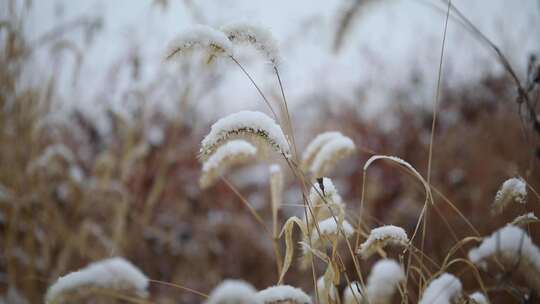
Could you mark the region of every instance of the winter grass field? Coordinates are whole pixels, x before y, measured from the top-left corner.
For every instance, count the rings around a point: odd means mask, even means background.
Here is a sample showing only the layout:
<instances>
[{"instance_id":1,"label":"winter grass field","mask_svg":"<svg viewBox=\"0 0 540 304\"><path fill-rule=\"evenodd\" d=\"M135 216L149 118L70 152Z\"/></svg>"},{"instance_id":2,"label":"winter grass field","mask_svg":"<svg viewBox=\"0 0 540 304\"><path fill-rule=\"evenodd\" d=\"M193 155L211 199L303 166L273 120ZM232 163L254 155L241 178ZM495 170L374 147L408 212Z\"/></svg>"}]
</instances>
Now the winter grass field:
<instances>
[{"instance_id":1,"label":"winter grass field","mask_svg":"<svg viewBox=\"0 0 540 304\"><path fill-rule=\"evenodd\" d=\"M63 68L66 53L76 62L84 62L85 48L65 37L68 31L79 30L89 37L99 34L100 20L86 17L62 24L37 39L27 32L32 2L4 1L5 17L0 22L0 303L138 303L279 304L492 303L540 303L540 172L540 116L537 109L540 98L540 48L521 58L510 57L452 2L437 1L427 4L439 13L440 34L431 83L435 83L429 98L420 103L412 92L422 86L424 75L407 79L408 87L397 87L384 95L388 100L381 111L367 113L360 111L370 85L348 88L358 93L348 97L325 90L325 77L300 101L287 71L301 69L282 52L288 46L263 24L237 20L215 25L194 24L176 29L176 38L163 42L158 68L144 61L134 49L111 67L101 87L86 90L80 73ZM496 61L501 73L482 75L478 80L449 85L443 72L453 54L446 46L450 28L480 45ZM352 41L353 20L369 14L372 1L349 2L340 9L331 39L334 56L340 57L339 47ZM209 100L224 108L241 90L254 92L252 105L238 111L225 111L216 118ZM130 79L136 84L142 72L151 68L156 79L141 85L124 87L119 79ZM51 61L45 74L35 67L45 50ZM94 103L66 108L65 104L96 95ZM186 1L182 4L190 14L201 17L196 2ZM242 84L225 91L221 87L232 76ZM167 10L168 0L153 3ZM65 88L66 77L73 86ZM158 106L163 99L173 102ZM106 102L118 98L122 103Z\"/></svg>"}]
</instances>

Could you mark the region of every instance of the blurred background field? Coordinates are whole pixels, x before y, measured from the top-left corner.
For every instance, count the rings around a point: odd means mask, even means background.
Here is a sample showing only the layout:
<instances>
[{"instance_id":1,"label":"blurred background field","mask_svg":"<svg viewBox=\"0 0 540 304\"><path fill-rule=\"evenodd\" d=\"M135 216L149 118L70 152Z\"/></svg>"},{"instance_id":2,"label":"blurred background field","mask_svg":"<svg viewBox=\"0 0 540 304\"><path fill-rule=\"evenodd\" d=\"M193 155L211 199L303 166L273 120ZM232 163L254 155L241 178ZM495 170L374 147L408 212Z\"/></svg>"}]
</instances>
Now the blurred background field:
<instances>
[{"instance_id":1,"label":"blurred background field","mask_svg":"<svg viewBox=\"0 0 540 304\"><path fill-rule=\"evenodd\" d=\"M257 93L236 67L224 61L208 67L197 55L171 63L162 61L166 44L181 30L197 22L217 26L236 20L255 21L271 29L282 46L284 87L287 91L297 143L302 148L319 132L337 130L353 139L359 151L333 171L332 177L352 214L356 214L360 204L363 164L373 154L399 155L424 174L427 170L429 145L446 4L442 1L247 1L237 0L215 1L46 1L0 0L0 303L41 303L47 287L59 276L105 257L123 256L142 269L152 279L180 284L206 293L224 278L242 278L261 289L278 281L272 245L236 195L222 181L203 192L199 187L200 164L197 157L201 140L217 117L243 109L266 110ZM540 134L523 103L519 103L514 82L488 46L454 19L450 19L443 69L440 105L434 144L431 178L437 204L430 210L425 253L440 263L456 241L474 233L445 201L451 201L484 236L526 212L540 213L540 196L530 191L527 204L497 217L489 217L489 208L502 181L520 175L535 189L540 189ZM525 84L532 56L540 56L540 1L461 1L452 1L502 52ZM379 164L370 169L366 182L366 202L371 213L370 223L394 224L413 231L425 197L420 184L392 164ZM268 163L241 167L226 176L267 222L271 222ZM279 103L280 90L269 68L251 51L239 55L272 102ZM157 303L199 303L199 296L161 284L150 285L150 300ZM288 172L281 219L302 213L300 188ZM294 267L286 276L286 282L312 292L311 273ZM506 303L510 299L504 291L493 290L492 303ZM527 227L533 241L540 244L540 224ZM475 286L471 272L461 276L466 291ZM532 93L536 114L539 91ZM489 285L502 284L494 277ZM466 256L466 249L456 255Z\"/></svg>"}]
</instances>

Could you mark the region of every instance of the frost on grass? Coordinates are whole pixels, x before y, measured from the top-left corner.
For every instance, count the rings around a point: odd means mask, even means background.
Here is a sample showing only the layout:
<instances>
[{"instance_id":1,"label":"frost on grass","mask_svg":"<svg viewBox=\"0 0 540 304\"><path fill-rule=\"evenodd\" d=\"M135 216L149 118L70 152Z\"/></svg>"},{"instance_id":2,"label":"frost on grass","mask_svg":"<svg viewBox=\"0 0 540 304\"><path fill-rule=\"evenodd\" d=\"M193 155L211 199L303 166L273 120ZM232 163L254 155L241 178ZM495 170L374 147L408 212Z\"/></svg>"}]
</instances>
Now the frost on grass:
<instances>
[{"instance_id":1,"label":"frost on grass","mask_svg":"<svg viewBox=\"0 0 540 304\"><path fill-rule=\"evenodd\" d=\"M362 304L362 294L361 289L362 291L361 284L358 282L354 281L344 289L343 294L343 299L342 303L345 304Z\"/></svg>"},{"instance_id":2,"label":"frost on grass","mask_svg":"<svg viewBox=\"0 0 540 304\"><path fill-rule=\"evenodd\" d=\"M507 225L483 240L480 246L469 251L468 257L474 263L483 267L487 266L486 262L490 259L497 259L508 270L513 270L522 275L530 286L540 293L540 249L534 244L524 230L515 226Z\"/></svg>"},{"instance_id":3,"label":"frost on grass","mask_svg":"<svg viewBox=\"0 0 540 304\"><path fill-rule=\"evenodd\" d=\"M218 177L232 167L232 166L244 163L255 158L257 151L256 147L249 143L243 140L231 140L217 148L215 152L203 163L201 176L199 182L202 189L206 188L213 184Z\"/></svg>"},{"instance_id":4,"label":"frost on grass","mask_svg":"<svg viewBox=\"0 0 540 304\"><path fill-rule=\"evenodd\" d=\"M527 187L526 183L523 179L519 177L507 179L502 185L496 194L492 208L492 213L498 214L502 212L508 205L512 203L516 203L525 204L527 195Z\"/></svg>"},{"instance_id":5,"label":"frost on grass","mask_svg":"<svg viewBox=\"0 0 540 304\"><path fill-rule=\"evenodd\" d=\"M224 33L207 26L201 25L196 25L180 34L169 44L165 56L166 60L174 59L196 50L205 50L211 57L218 56L228 56L232 55L232 44Z\"/></svg>"},{"instance_id":6,"label":"frost on grass","mask_svg":"<svg viewBox=\"0 0 540 304\"><path fill-rule=\"evenodd\" d=\"M228 304L232 303L239 304L258 304L263 303L256 300L255 296L257 292L254 287L250 284L246 282L239 280L232 280L228 279L230 280L225 280L212 290L207 301L206 300L205 304Z\"/></svg>"},{"instance_id":7,"label":"frost on grass","mask_svg":"<svg viewBox=\"0 0 540 304\"><path fill-rule=\"evenodd\" d=\"M325 280L324 276L320 277L317 281L317 291L319 302L320 304L335 303L336 299L337 299L338 291L337 289L330 280Z\"/></svg>"},{"instance_id":8,"label":"frost on grass","mask_svg":"<svg viewBox=\"0 0 540 304\"><path fill-rule=\"evenodd\" d=\"M258 148L262 148L265 144L269 146L286 157L290 157L290 151L287 139L279 125L272 119L263 113L255 111L240 111L220 119L212 125L210 132L201 142L200 156L203 160L209 157L218 147L231 138L242 138L256 143Z\"/></svg>"},{"instance_id":9,"label":"frost on grass","mask_svg":"<svg viewBox=\"0 0 540 304\"><path fill-rule=\"evenodd\" d=\"M318 135L310 142L304 151L301 162L301 168L305 171L309 170L316 156L319 152L326 144L332 140L344 136L339 132L331 131L329 132L325 132Z\"/></svg>"},{"instance_id":10,"label":"frost on grass","mask_svg":"<svg viewBox=\"0 0 540 304\"><path fill-rule=\"evenodd\" d=\"M288 285L275 285L258 292L255 298L259 301L265 304L310 304L312 303L310 298L305 292L298 288L293 287Z\"/></svg>"},{"instance_id":11,"label":"frost on grass","mask_svg":"<svg viewBox=\"0 0 540 304\"><path fill-rule=\"evenodd\" d=\"M396 261L389 259L384 259L377 262L373 267L368 278L366 288L367 297L370 304L384 304L391 303L392 298L400 283L405 280L405 275L400 265Z\"/></svg>"},{"instance_id":12,"label":"frost on grass","mask_svg":"<svg viewBox=\"0 0 540 304\"><path fill-rule=\"evenodd\" d=\"M321 177L327 175L327 173L331 171L338 161L352 154L355 150L355 144L350 138L343 136L332 139L324 145L316 155L310 168L310 172L316 177Z\"/></svg>"},{"instance_id":13,"label":"frost on grass","mask_svg":"<svg viewBox=\"0 0 540 304\"><path fill-rule=\"evenodd\" d=\"M456 277L452 275L447 273L443 273L437 278L430 282L424 291L421 299L419 304L446 304L457 303L457 300L461 297L462 289L462 285L460 281Z\"/></svg>"},{"instance_id":14,"label":"frost on grass","mask_svg":"<svg viewBox=\"0 0 540 304\"><path fill-rule=\"evenodd\" d=\"M367 258L378 250L383 248L390 244L398 244L406 246L409 240L407 235L404 229L400 227L391 225L386 225L371 230L370 234L366 241L360 245L358 253L362 255L363 258Z\"/></svg>"},{"instance_id":15,"label":"frost on grass","mask_svg":"<svg viewBox=\"0 0 540 304\"><path fill-rule=\"evenodd\" d=\"M146 296L149 282L147 277L137 268L128 261L120 257L116 257L93 263L82 269L68 274L58 279L54 284L50 286L46 294L45 299L45 304L61 303L64 297L76 292L94 288L108 289L131 292L142 297Z\"/></svg>"},{"instance_id":16,"label":"frost on grass","mask_svg":"<svg viewBox=\"0 0 540 304\"><path fill-rule=\"evenodd\" d=\"M281 62L278 43L274 38L272 34L269 30L257 25L246 23L241 23L239 22L226 25L221 28L222 31L233 44L247 44L253 46L257 51L261 52L268 61L276 68Z\"/></svg>"},{"instance_id":17,"label":"frost on grass","mask_svg":"<svg viewBox=\"0 0 540 304\"><path fill-rule=\"evenodd\" d=\"M533 212L529 212L529 213L524 214L516 217L511 223L511 225L518 226L525 226L532 223L540 223L540 220L535 216Z\"/></svg>"},{"instance_id":18,"label":"frost on grass","mask_svg":"<svg viewBox=\"0 0 540 304\"><path fill-rule=\"evenodd\" d=\"M475 292L469 296L469 301L470 299L471 304L489 304L489 302L487 298L483 293L479 292Z\"/></svg>"}]
</instances>

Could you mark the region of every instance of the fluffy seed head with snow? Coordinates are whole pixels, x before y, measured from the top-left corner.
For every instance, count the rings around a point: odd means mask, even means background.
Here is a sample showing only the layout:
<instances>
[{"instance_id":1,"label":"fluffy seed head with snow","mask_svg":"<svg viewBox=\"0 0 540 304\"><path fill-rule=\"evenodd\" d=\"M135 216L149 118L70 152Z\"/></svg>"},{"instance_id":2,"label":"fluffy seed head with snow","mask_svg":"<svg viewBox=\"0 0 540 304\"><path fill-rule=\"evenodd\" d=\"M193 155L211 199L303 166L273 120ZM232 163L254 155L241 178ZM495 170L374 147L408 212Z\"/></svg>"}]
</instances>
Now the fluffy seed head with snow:
<instances>
[{"instance_id":1,"label":"fluffy seed head with snow","mask_svg":"<svg viewBox=\"0 0 540 304\"><path fill-rule=\"evenodd\" d=\"M258 301L255 296L257 292L254 287L250 284L241 280L233 280L229 279L225 280L215 287L210 294L208 299L204 304L261 304L262 302Z\"/></svg>"},{"instance_id":2,"label":"fluffy seed head with snow","mask_svg":"<svg viewBox=\"0 0 540 304\"><path fill-rule=\"evenodd\" d=\"M516 272L520 273L531 286L538 291L540 291L540 250L532 241L525 231L515 226L507 225L483 240L480 246L469 251L468 256L471 261L476 264L485 267L488 259L496 258L501 263L509 268L515 267L518 261Z\"/></svg>"},{"instance_id":3,"label":"fluffy seed head with snow","mask_svg":"<svg viewBox=\"0 0 540 304\"><path fill-rule=\"evenodd\" d=\"M344 136L340 132L332 131L324 132L318 135L309 143L304 152L302 156L301 165L302 170L306 171L310 168L312 164L314 159L319 152L326 144L332 140Z\"/></svg>"},{"instance_id":4,"label":"fluffy seed head with snow","mask_svg":"<svg viewBox=\"0 0 540 304\"><path fill-rule=\"evenodd\" d=\"M83 269L68 274L60 278L52 285L48 289L45 298L45 304L51 304L62 303L64 296L82 290L90 288L112 289L119 291L131 292L138 296L145 297L147 294L147 289L149 282L147 277L137 268L128 261L120 257L116 257L92 263Z\"/></svg>"},{"instance_id":5,"label":"fluffy seed head with snow","mask_svg":"<svg viewBox=\"0 0 540 304\"><path fill-rule=\"evenodd\" d=\"M261 52L270 63L275 67L279 65L281 61L278 44L269 30L257 25L246 23L233 23L223 26L221 29L233 44L247 44L253 46L257 51Z\"/></svg>"},{"instance_id":6,"label":"fluffy seed head with snow","mask_svg":"<svg viewBox=\"0 0 540 304\"><path fill-rule=\"evenodd\" d=\"M312 303L310 298L305 292L298 288L293 287L288 285L275 285L267 288L257 293L256 298L258 300L265 304L310 304Z\"/></svg>"},{"instance_id":7,"label":"fluffy seed head with snow","mask_svg":"<svg viewBox=\"0 0 540 304\"><path fill-rule=\"evenodd\" d=\"M519 177L507 179L502 185L496 194L492 208L492 212L496 214L500 213L511 203L516 203L525 204L527 195L527 184L523 179Z\"/></svg>"},{"instance_id":8,"label":"fluffy seed head with snow","mask_svg":"<svg viewBox=\"0 0 540 304\"><path fill-rule=\"evenodd\" d=\"M390 244L397 244L401 245L406 246L409 241L408 237L404 229L400 227L391 225L386 225L371 230L370 234L366 241L360 245L358 253L362 255L363 258L367 258L378 250L383 248Z\"/></svg>"},{"instance_id":9,"label":"fluffy seed head with snow","mask_svg":"<svg viewBox=\"0 0 540 304\"><path fill-rule=\"evenodd\" d=\"M343 136L337 137L331 140L322 147L316 155L311 166L309 171L316 177L321 177L327 175L334 167L340 160L350 155L356 150L354 142L350 138Z\"/></svg>"},{"instance_id":10,"label":"fluffy seed head with snow","mask_svg":"<svg viewBox=\"0 0 540 304\"><path fill-rule=\"evenodd\" d=\"M336 242L343 237L343 233L347 239L349 237L354 233L354 229L348 221L344 220L338 224L335 218L331 217L317 223L319 230L314 229L312 232L312 243L317 244L324 243L325 240L329 240L331 244L332 243Z\"/></svg>"},{"instance_id":11,"label":"fluffy seed head with snow","mask_svg":"<svg viewBox=\"0 0 540 304\"><path fill-rule=\"evenodd\" d=\"M208 26L202 25L196 25L186 30L170 43L165 54L165 58L168 60L177 58L195 50L203 50L208 53L211 57L218 56L229 56L233 54L233 49L231 43L225 34Z\"/></svg>"},{"instance_id":12,"label":"fluffy seed head with snow","mask_svg":"<svg viewBox=\"0 0 540 304\"><path fill-rule=\"evenodd\" d=\"M287 139L279 125L272 119L262 112L254 111L241 111L229 115L220 119L212 125L210 133L201 141L200 158L204 160L208 158L220 145L233 138L241 138L255 143L260 151L265 144L269 146L286 157L290 157L290 151Z\"/></svg>"},{"instance_id":13,"label":"fluffy seed head with snow","mask_svg":"<svg viewBox=\"0 0 540 304\"><path fill-rule=\"evenodd\" d=\"M540 220L535 216L533 212L529 212L529 213L524 214L516 217L511 223L511 225L518 226L525 226L532 223L540 223Z\"/></svg>"},{"instance_id":14,"label":"fluffy seed head with snow","mask_svg":"<svg viewBox=\"0 0 540 304\"><path fill-rule=\"evenodd\" d=\"M315 224L315 220L320 221L324 220L333 216L340 218L344 218L344 211L345 207L340 196L330 178L322 178L311 188L309 196L309 201L313 215L308 211L309 224L311 227Z\"/></svg>"},{"instance_id":15,"label":"fluffy seed head with snow","mask_svg":"<svg viewBox=\"0 0 540 304\"><path fill-rule=\"evenodd\" d=\"M391 303L394 294L400 283L405 280L405 275L400 265L396 261L389 259L384 259L377 262L373 267L368 278L366 289L369 304L384 304Z\"/></svg>"},{"instance_id":16,"label":"fluffy seed head with snow","mask_svg":"<svg viewBox=\"0 0 540 304\"><path fill-rule=\"evenodd\" d=\"M202 189L206 188L213 184L218 177L233 166L244 163L253 159L256 157L257 151L256 147L246 141L238 139L239 140L231 140L220 146L216 150L203 164L201 176L199 182Z\"/></svg>"},{"instance_id":17,"label":"fluffy seed head with snow","mask_svg":"<svg viewBox=\"0 0 540 304\"><path fill-rule=\"evenodd\" d=\"M443 273L437 278L431 281L427 287L424 291L421 299L419 304L449 304L454 303L461 296L462 290L462 285L459 279L452 275L447 273Z\"/></svg>"},{"instance_id":18,"label":"fluffy seed head with snow","mask_svg":"<svg viewBox=\"0 0 540 304\"><path fill-rule=\"evenodd\" d=\"M469 300L471 303L472 304L489 304L489 302L487 298L483 293L479 292L474 292L473 294L469 295Z\"/></svg>"}]
</instances>

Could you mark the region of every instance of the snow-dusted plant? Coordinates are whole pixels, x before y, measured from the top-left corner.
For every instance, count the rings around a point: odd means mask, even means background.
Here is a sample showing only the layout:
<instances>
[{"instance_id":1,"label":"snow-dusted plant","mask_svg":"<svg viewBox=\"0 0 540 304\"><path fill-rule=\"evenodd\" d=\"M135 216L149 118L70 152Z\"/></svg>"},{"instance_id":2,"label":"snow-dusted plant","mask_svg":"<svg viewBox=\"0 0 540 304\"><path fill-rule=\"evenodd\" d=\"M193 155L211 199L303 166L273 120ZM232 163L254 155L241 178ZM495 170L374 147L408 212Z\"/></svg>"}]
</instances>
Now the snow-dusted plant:
<instances>
[{"instance_id":1,"label":"snow-dusted plant","mask_svg":"<svg viewBox=\"0 0 540 304\"><path fill-rule=\"evenodd\" d=\"M535 216L533 212L529 212L529 213L524 214L516 217L511 223L511 225L518 226L525 226L532 223L540 223L540 220Z\"/></svg>"},{"instance_id":2,"label":"snow-dusted plant","mask_svg":"<svg viewBox=\"0 0 540 304\"><path fill-rule=\"evenodd\" d=\"M63 144L52 144L54 145L49 145L39 157L32 161L30 163L27 168L28 172L33 172L39 168L44 168L48 166L52 161L58 160L64 162L69 165L73 164L75 162L75 158L72 151L68 147Z\"/></svg>"},{"instance_id":3,"label":"snow-dusted plant","mask_svg":"<svg viewBox=\"0 0 540 304\"><path fill-rule=\"evenodd\" d=\"M404 229L400 227L392 225L385 225L371 230L370 234L365 242L361 244L358 253L361 254L363 258L367 258L378 250L383 248L390 244L397 244L401 245L406 246L409 241L408 237Z\"/></svg>"},{"instance_id":4,"label":"snow-dusted plant","mask_svg":"<svg viewBox=\"0 0 540 304\"><path fill-rule=\"evenodd\" d=\"M354 229L348 221L344 220L338 224L335 218L331 217L317 223L318 229L314 229L312 232L312 242L317 248L319 244L325 243L325 241L329 241L331 245L336 242L343 237L342 232L347 238L354 233Z\"/></svg>"},{"instance_id":5,"label":"snow-dusted plant","mask_svg":"<svg viewBox=\"0 0 540 304\"><path fill-rule=\"evenodd\" d=\"M314 138L308 145L304 151L302 155L301 164L301 168L305 171L309 170L316 156L319 152L326 144L332 140L344 136L339 132L334 131L325 132L321 133Z\"/></svg>"},{"instance_id":6,"label":"snow-dusted plant","mask_svg":"<svg viewBox=\"0 0 540 304\"><path fill-rule=\"evenodd\" d=\"M235 280L229 279L222 282L212 290L205 304L261 304L262 302L258 301L255 296L257 292L255 288L250 284L244 281L240 280Z\"/></svg>"},{"instance_id":7,"label":"snow-dusted plant","mask_svg":"<svg viewBox=\"0 0 540 304\"><path fill-rule=\"evenodd\" d=\"M510 203L514 203L525 204L527 195L527 185L525 181L520 177L515 177L507 180L502 184L495 197L494 202L492 205L492 212L498 214L502 212Z\"/></svg>"},{"instance_id":8,"label":"snow-dusted plant","mask_svg":"<svg viewBox=\"0 0 540 304\"><path fill-rule=\"evenodd\" d=\"M224 33L204 25L196 25L186 30L177 36L168 46L165 56L166 59L174 59L191 52L195 50L202 50L208 53L211 57L218 56L231 56L233 53L233 49L232 44Z\"/></svg>"},{"instance_id":9,"label":"snow-dusted plant","mask_svg":"<svg viewBox=\"0 0 540 304\"><path fill-rule=\"evenodd\" d=\"M314 184L310 191L309 198L309 202L311 209L311 213L308 209L307 211L309 222L309 226L312 227L315 225L315 221L321 221L334 216L343 219L345 206L342 201L342 199L331 180L331 179L324 177Z\"/></svg>"},{"instance_id":10,"label":"snow-dusted plant","mask_svg":"<svg viewBox=\"0 0 540 304\"><path fill-rule=\"evenodd\" d=\"M255 158L257 153L256 147L244 140L236 139L238 140L231 140L220 146L216 150L203 164L201 175L199 182L202 189L206 188L213 184L218 177L232 167L232 166L247 162Z\"/></svg>"},{"instance_id":11,"label":"snow-dusted plant","mask_svg":"<svg viewBox=\"0 0 540 304\"><path fill-rule=\"evenodd\" d=\"M257 51L261 52L268 61L276 68L281 62L278 43L274 38L272 34L269 30L254 24L237 22L223 26L221 29L233 44L245 44L253 46Z\"/></svg>"},{"instance_id":12,"label":"snow-dusted plant","mask_svg":"<svg viewBox=\"0 0 540 304\"><path fill-rule=\"evenodd\" d=\"M321 304L328 304L337 303L338 291L331 281L332 280L325 280L325 279L324 275L317 280L317 291L319 302Z\"/></svg>"},{"instance_id":13,"label":"snow-dusted plant","mask_svg":"<svg viewBox=\"0 0 540 304\"><path fill-rule=\"evenodd\" d=\"M399 263L390 259L384 259L377 262L372 268L367 282L366 289L367 296L369 304L387 304L392 302L392 298L400 283L405 280L405 275Z\"/></svg>"},{"instance_id":14,"label":"snow-dusted plant","mask_svg":"<svg viewBox=\"0 0 540 304\"><path fill-rule=\"evenodd\" d=\"M257 111L241 111L229 115L220 119L212 125L210 132L201 142L200 156L203 160L208 158L216 149L227 141L232 138L241 138L247 140L256 144L260 151L266 145L270 146L276 151L288 158L291 154L288 142L280 126L272 119L265 114Z\"/></svg>"},{"instance_id":15,"label":"snow-dusted plant","mask_svg":"<svg viewBox=\"0 0 540 304\"><path fill-rule=\"evenodd\" d=\"M61 303L65 301L74 302L71 300L67 300L68 296L81 291L86 291L93 288L104 289L112 289L112 290L129 292L141 297L146 297L149 283L148 278L136 267L128 261L119 257L115 257L92 263L83 269L73 272L59 278L54 284L49 287L45 296L45 304L52 304Z\"/></svg>"},{"instance_id":16,"label":"snow-dusted plant","mask_svg":"<svg viewBox=\"0 0 540 304\"><path fill-rule=\"evenodd\" d=\"M514 270L522 275L531 287L540 293L540 250L531 240L525 231L515 226L508 225L493 233L491 236L484 238L480 246L469 251L468 256L471 261L476 264L485 267L487 260L495 258L509 270Z\"/></svg>"},{"instance_id":17,"label":"snow-dusted plant","mask_svg":"<svg viewBox=\"0 0 540 304\"><path fill-rule=\"evenodd\" d=\"M311 304L312 302L309 296L305 292L298 288L293 287L288 285L275 285L267 288L257 293L255 298L265 304Z\"/></svg>"},{"instance_id":18,"label":"snow-dusted plant","mask_svg":"<svg viewBox=\"0 0 540 304\"><path fill-rule=\"evenodd\" d=\"M343 298L342 303L345 304L362 304L362 298L363 300L362 294L362 290L361 285L359 282L353 281L344 289L343 294Z\"/></svg>"},{"instance_id":19,"label":"snow-dusted plant","mask_svg":"<svg viewBox=\"0 0 540 304\"><path fill-rule=\"evenodd\" d=\"M443 273L438 277L430 282L424 291L421 298L419 304L445 304L458 303L459 298L461 298L462 289L462 285L459 279L452 275L453 274Z\"/></svg>"},{"instance_id":20,"label":"snow-dusted plant","mask_svg":"<svg viewBox=\"0 0 540 304\"><path fill-rule=\"evenodd\" d=\"M469 303L474 304L488 304L490 303L486 296L483 293L479 292L474 292L473 294L469 295Z\"/></svg>"},{"instance_id":21,"label":"snow-dusted plant","mask_svg":"<svg viewBox=\"0 0 540 304\"><path fill-rule=\"evenodd\" d=\"M350 155L356 150L354 142L349 138L344 136L340 136L333 139L326 143L319 151L316 155L311 166L309 171L316 177L321 177L327 175L327 173L331 171L338 161Z\"/></svg>"}]
</instances>

